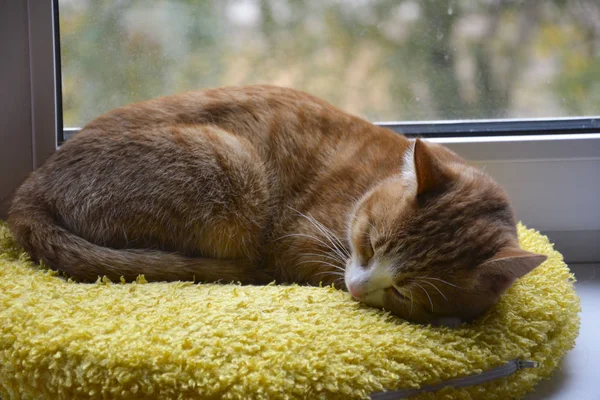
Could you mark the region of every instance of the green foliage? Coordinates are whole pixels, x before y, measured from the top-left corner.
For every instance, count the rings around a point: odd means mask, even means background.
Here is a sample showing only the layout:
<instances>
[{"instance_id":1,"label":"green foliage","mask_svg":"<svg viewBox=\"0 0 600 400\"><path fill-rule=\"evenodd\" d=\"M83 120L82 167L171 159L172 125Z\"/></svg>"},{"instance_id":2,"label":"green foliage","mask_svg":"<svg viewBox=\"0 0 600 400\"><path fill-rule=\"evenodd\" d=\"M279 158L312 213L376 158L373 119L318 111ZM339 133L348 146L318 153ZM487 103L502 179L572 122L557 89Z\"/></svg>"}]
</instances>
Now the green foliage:
<instances>
[{"instance_id":1,"label":"green foliage","mask_svg":"<svg viewBox=\"0 0 600 400\"><path fill-rule=\"evenodd\" d=\"M337 1L333 0L76 0L60 0L64 126L81 126L104 111L132 102L167 94L216 86L267 83L293 87L313 93L349 111L377 121L390 120L526 117L545 117L596 114L600 106L600 18L589 17L600 8L595 0L533 2L501 0L480 1L426 0Z\"/></svg>"}]
</instances>

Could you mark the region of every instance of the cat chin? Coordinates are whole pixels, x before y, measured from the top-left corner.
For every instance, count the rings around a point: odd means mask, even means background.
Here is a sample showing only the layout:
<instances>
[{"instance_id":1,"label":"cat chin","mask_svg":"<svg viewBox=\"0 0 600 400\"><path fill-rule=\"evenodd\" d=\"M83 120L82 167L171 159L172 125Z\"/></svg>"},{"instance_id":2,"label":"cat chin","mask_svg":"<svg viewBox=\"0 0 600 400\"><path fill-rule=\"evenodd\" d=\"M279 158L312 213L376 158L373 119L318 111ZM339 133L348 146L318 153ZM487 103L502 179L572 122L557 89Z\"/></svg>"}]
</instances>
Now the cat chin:
<instances>
[{"instance_id":1,"label":"cat chin","mask_svg":"<svg viewBox=\"0 0 600 400\"><path fill-rule=\"evenodd\" d=\"M384 307L385 289L377 289L365 295L360 301L370 306L380 308Z\"/></svg>"}]
</instances>

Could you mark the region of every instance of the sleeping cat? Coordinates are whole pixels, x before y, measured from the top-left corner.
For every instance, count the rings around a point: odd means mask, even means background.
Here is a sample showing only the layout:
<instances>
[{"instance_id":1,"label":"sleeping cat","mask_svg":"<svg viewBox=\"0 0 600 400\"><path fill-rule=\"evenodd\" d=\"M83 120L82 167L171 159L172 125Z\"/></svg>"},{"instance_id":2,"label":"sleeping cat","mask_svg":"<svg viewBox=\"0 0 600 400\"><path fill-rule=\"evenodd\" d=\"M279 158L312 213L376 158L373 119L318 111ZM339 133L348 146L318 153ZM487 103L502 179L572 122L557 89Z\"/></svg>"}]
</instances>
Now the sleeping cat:
<instances>
[{"instance_id":1,"label":"sleeping cat","mask_svg":"<svg viewBox=\"0 0 600 400\"><path fill-rule=\"evenodd\" d=\"M33 258L80 281L94 281L103 274L113 280L133 280L141 273L149 280L238 281L247 284L281 283L332 284L368 305L384 308L401 317L416 322L430 322L444 317L475 318L495 303L514 281L545 261L545 257L519 249L513 212L505 192L489 177L443 146L405 137L348 114L319 99L299 91L271 86L251 86L200 91L164 97L116 109L94 120L61 147L43 166L31 174L15 195L8 219L12 233Z\"/></svg>"}]
</instances>

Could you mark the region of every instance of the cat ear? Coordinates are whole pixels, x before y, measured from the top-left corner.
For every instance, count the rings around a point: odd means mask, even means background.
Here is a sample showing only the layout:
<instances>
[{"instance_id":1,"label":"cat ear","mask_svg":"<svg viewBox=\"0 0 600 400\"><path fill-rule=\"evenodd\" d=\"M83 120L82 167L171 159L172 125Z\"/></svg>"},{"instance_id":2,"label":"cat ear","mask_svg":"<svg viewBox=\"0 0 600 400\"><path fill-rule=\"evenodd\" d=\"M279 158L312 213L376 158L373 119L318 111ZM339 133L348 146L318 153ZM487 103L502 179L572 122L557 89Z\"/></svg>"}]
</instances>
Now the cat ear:
<instances>
[{"instance_id":1,"label":"cat ear","mask_svg":"<svg viewBox=\"0 0 600 400\"><path fill-rule=\"evenodd\" d=\"M514 282L534 269L546 260L546 256L526 251L519 248L510 247L501 250L491 259L482 264L477 268L480 273L480 278L486 287L499 294L503 292L511 286Z\"/></svg>"},{"instance_id":2,"label":"cat ear","mask_svg":"<svg viewBox=\"0 0 600 400\"><path fill-rule=\"evenodd\" d=\"M416 181L416 185L417 189L416 194L419 196L442 187L451 179L449 174L445 171L441 163L432 152L431 148L424 142L419 139L416 139L414 147L414 173Z\"/></svg>"}]
</instances>

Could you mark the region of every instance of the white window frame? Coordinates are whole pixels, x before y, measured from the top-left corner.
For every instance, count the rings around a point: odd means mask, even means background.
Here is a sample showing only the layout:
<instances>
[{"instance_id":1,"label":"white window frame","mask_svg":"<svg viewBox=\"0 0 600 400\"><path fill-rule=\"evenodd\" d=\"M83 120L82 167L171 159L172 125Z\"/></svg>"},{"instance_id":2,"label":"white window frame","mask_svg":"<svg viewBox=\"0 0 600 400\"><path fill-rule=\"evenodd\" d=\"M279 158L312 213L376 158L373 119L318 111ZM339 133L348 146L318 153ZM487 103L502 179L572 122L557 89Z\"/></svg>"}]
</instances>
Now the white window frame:
<instances>
[{"instance_id":1,"label":"white window frame","mask_svg":"<svg viewBox=\"0 0 600 400\"><path fill-rule=\"evenodd\" d=\"M600 133L564 134L541 135L433 138L429 140L445 144L466 158L481 166L505 187L511 198L519 218L527 225L548 235L569 262L600 262ZM55 72L60 65L54 39L55 12L52 0L6 1L0 22L5 31L0 37L0 54L6 55L1 77L4 96L0 96L0 216L5 216L13 192L28 174L43 163L57 148L58 116L62 107L57 98Z\"/></svg>"}]
</instances>

